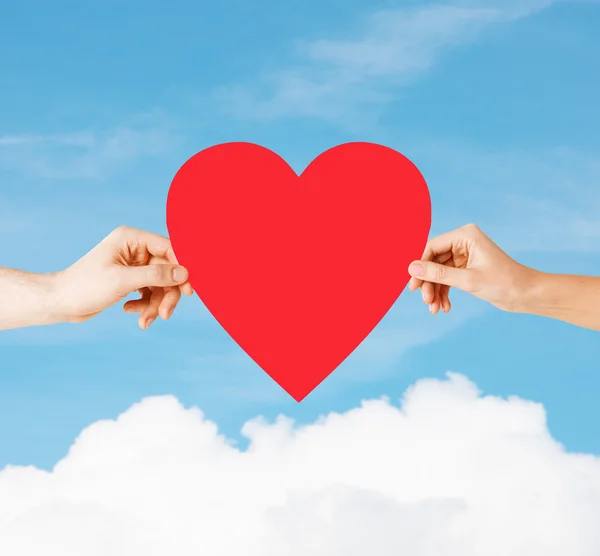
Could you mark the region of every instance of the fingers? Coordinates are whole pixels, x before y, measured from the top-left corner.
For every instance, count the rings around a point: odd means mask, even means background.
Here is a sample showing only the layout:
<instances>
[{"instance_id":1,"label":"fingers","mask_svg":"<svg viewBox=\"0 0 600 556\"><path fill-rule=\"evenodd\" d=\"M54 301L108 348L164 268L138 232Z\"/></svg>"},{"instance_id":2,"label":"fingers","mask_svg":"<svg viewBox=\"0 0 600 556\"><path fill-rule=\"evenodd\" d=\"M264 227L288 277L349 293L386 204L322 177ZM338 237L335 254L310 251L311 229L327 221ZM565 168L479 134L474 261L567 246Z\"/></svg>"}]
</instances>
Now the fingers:
<instances>
[{"instance_id":1,"label":"fingers","mask_svg":"<svg viewBox=\"0 0 600 556\"><path fill-rule=\"evenodd\" d=\"M158 310L158 313L163 320L168 320L172 314L176 307L181 297L181 291L179 287L169 287L165 288L163 297Z\"/></svg>"},{"instance_id":2,"label":"fingers","mask_svg":"<svg viewBox=\"0 0 600 556\"><path fill-rule=\"evenodd\" d=\"M435 284L434 287L434 296L433 301L430 306L430 313L433 314L437 314L439 311L441 307L440 292L440 284Z\"/></svg>"},{"instance_id":3,"label":"fingers","mask_svg":"<svg viewBox=\"0 0 600 556\"><path fill-rule=\"evenodd\" d=\"M189 281L186 281L186 282L178 287L183 295L189 296L193 295L193 289Z\"/></svg>"},{"instance_id":4,"label":"fingers","mask_svg":"<svg viewBox=\"0 0 600 556\"><path fill-rule=\"evenodd\" d=\"M125 243L133 247L144 246L151 256L160 257L165 259L174 265L179 264L172 249L171 241L166 237L149 232L132 228L125 226L121 226L113 231L108 238L118 243Z\"/></svg>"},{"instance_id":5,"label":"fingers","mask_svg":"<svg viewBox=\"0 0 600 556\"><path fill-rule=\"evenodd\" d=\"M144 288L140 290L141 297L140 299L127 301L124 305L125 312L130 313L142 313L147 306L149 302L152 292L149 288Z\"/></svg>"},{"instance_id":6,"label":"fingers","mask_svg":"<svg viewBox=\"0 0 600 556\"><path fill-rule=\"evenodd\" d=\"M193 295L193 289L189 281L187 281L179 286L182 295L190 296ZM151 256L147 263L148 264L167 264L171 262L166 259L155 256Z\"/></svg>"},{"instance_id":7,"label":"fingers","mask_svg":"<svg viewBox=\"0 0 600 556\"><path fill-rule=\"evenodd\" d=\"M177 265L167 264L151 264L143 266L126 266L118 267L119 279L120 283L119 287L122 293L128 294L135 291L148 287L159 287L163 288L183 285L187 282L188 276L188 271L183 267Z\"/></svg>"},{"instance_id":8,"label":"fingers","mask_svg":"<svg viewBox=\"0 0 600 556\"><path fill-rule=\"evenodd\" d=\"M480 231L473 223L430 239L427 244L421 259L423 261L436 261L443 264L452 259L454 251L460 242L464 242L465 239L472 237ZM421 287L423 280L418 277L413 276L409 285L409 289L413 291Z\"/></svg>"},{"instance_id":9,"label":"fingers","mask_svg":"<svg viewBox=\"0 0 600 556\"><path fill-rule=\"evenodd\" d=\"M421 287L422 296L424 304L430 305L433 303L435 296L435 285L429 282L424 282Z\"/></svg>"},{"instance_id":10,"label":"fingers","mask_svg":"<svg viewBox=\"0 0 600 556\"><path fill-rule=\"evenodd\" d=\"M419 281L412 277L409 286L409 290L414 290L419 289L418 281L420 283L420 287L424 303L429 305L431 314L436 314L441 310L445 313L449 312L451 306L449 298L449 294L450 286L428 282ZM454 262L451 257L451 253L436 257L436 263L438 260L448 266L454 267Z\"/></svg>"},{"instance_id":11,"label":"fingers","mask_svg":"<svg viewBox=\"0 0 600 556\"><path fill-rule=\"evenodd\" d=\"M424 303L430 306L430 312L433 314L437 314L440 309L445 313L449 312L451 308L449 297L450 286L438 284L434 284L430 282L422 282L421 289L422 297ZM409 284L409 290L419 289L412 284Z\"/></svg>"},{"instance_id":12,"label":"fingers","mask_svg":"<svg viewBox=\"0 0 600 556\"><path fill-rule=\"evenodd\" d=\"M108 238L117 243L124 243L132 247L142 247L147 251L150 256L150 260L157 258L163 259L172 265L180 266L173 250L171 242L169 238L154 233L123 226L113 231ZM190 297L193 293L193 287L186 281L181 285L181 293ZM155 286L160 284L151 284Z\"/></svg>"},{"instance_id":13,"label":"fingers","mask_svg":"<svg viewBox=\"0 0 600 556\"><path fill-rule=\"evenodd\" d=\"M441 285L439 294L440 298L441 308L444 313L448 313L451 308L451 304L449 296L450 287L445 285Z\"/></svg>"},{"instance_id":14,"label":"fingers","mask_svg":"<svg viewBox=\"0 0 600 556\"><path fill-rule=\"evenodd\" d=\"M480 233L479 228L472 224L470 224L438 236L429 240L423 255L422 260L433 260L434 257L442 257L444 254L453 252L459 242L463 242L467 239L471 239L478 233Z\"/></svg>"},{"instance_id":15,"label":"fingers","mask_svg":"<svg viewBox=\"0 0 600 556\"><path fill-rule=\"evenodd\" d=\"M454 287L466 291L469 289L470 279L473 270L469 269L460 269L442 264L423 260L411 263L409 270L410 275L424 282L421 289L425 289L426 283L439 284Z\"/></svg>"},{"instance_id":16,"label":"fingers","mask_svg":"<svg viewBox=\"0 0 600 556\"><path fill-rule=\"evenodd\" d=\"M440 285L439 294L440 298L441 308L445 314L450 311L451 307L450 299L449 298L450 286L446 285ZM450 258L444 263L448 266L454 267L455 265L453 258Z\"/></svg>"},{"instance_id":17,"label":"fingers","mask_svg":"<svg viewBox=\"0 0 600 556\"><path fill-rule=\"evenodd\" d=\"M421 261L414 261L409 268L410 279L408 289L414 291L420 288L423 296L423 302L430 305L430 312L436 314L440 309L448 313L451 308L449 292L451 286L472 293L474 289L473 282L477 272L472 269L466 268L456 268L454 262L455 252L469 252L470 247L475 239L483 234L476 225L471 224L428 240Z\"/></svg>"},{"instance_id":18,"label":"fingers","mask_svg":"<svg viewBox=\"0 0 600 556\"><path fill-rule=\"evenodd\" d=\"M141 328L146 329L160 316L164 320L168 320L171 316L181 298L182 293L189 295L193 294L193 290L187 279L187 270L182 267L165 263L165 259L158 257L151 257L147 266L122 267L121 276L127 293L134 288L138 289L142 295L140 299L128 301L124 306L124 311L132 313L140 313L139 324ZM126 271L126 277L122 272Z\"/></svg>"},{"instance_id":19,"label":"fingers","mask_svg":"<svg viewBox=\"0 0 600 556\"><path fill-rule=\"evenodd\" d=\"M452 251L445 252L439 255L436 255L432 252L425 251L422 261L430 261L446 265L455 266L452 259L453 255ZM414 276L411 279L411 285L413 286L408 288L415 290L422 286L424 279L420 279Z\"/></svg>"},{"instance_id":20,"label":"fingers","mask_svg":"<svg viewBox=\"0 0 600 556\"><path fill-rule=\"evenodd\" d=\"M157 234L124 226L114 230L105 240L110 244L122 247L127 246L126 252L143 253L147 253L143 261L147 264L162 264L167 263L173 267L177 266L183 268L179 264L172 247L171 241L166 237ZM139 286L142 287L149 286L168 287L178 285L182 294L188 296L193 295L193 289L191 285L187 280L180 281L178 277L173 281L169 281L165 279L158 280L150 277L141 280L148 282ZM130 266L139 266L135 264Z\"/></svg>"},{"instance_id":21,"label":"fingers","mask_svg":"<svg viewBox=\"0 0 600 556\"><path fill-rule=\"evenodd\" d=\"M125 312L130 313L141 313L144 318L140 320L140 326L145 329L153 322L147 323L148 319L155 319L158 315L164 320L168 320L172 315L181 298L181 290L177 287L168 287L166 288L154 288L154 293L151 289L147 288L140 291L142 295L140 299L127 301L124 305ZM162 290L162 296L159 296L157 290ZM153 305L161 299L157 308Z\"/></svg>"},{"instance_id":22,"label":"fingers","mask_svg":"<svg viewBox=\"0 0 600 556\"><path fill-rule=\"evenodd\" d=\"M142 329L146 329L155 321L159 314L159 308L165 295L165 290L161 288L155 288L150 297L147 307L143 311L138 320L139 325Z\"/></svg>"}]
</instances>

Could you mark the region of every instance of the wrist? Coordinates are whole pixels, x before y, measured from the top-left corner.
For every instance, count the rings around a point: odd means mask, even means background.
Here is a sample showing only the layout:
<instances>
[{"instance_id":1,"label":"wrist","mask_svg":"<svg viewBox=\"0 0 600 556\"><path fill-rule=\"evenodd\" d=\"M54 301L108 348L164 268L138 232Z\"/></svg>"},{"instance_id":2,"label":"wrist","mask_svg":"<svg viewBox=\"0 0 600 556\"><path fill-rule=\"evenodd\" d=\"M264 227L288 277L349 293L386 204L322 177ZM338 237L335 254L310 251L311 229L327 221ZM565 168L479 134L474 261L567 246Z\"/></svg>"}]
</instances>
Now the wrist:
<instances>
[{"instance_id":1,"label":"wrist","mask_svg":"<svg viewBox=\"0 0 600 556\"><path fill-rule=\"evenodd\" d=\"M65 321L63 309L58 292L59 273L47 274L40 274L20 271L15 269L0 268L0 330L6 330L34 326L53 324Z\"/></svg>"},{"instance_id":2,"label":"wrist","mask_svg":"<svg viewBox=\"0 0 600 556\"><path fill-rule=\"evenodd\" d=\"M519 279L518 294L511 312L523 314L542 314L544 311L544 306L548 300L548 286L549 274L527 267L523 267L524 269Z\"/></svg>"},{"instance_id":3,"label":"wrist","mask_svg":"<svg viewBox=\"0 0 600 556\"><path fill-rule=\"evenodd\" d=\"M53 272L55 273L41 274L37 275L38 289L40 293L40 298L43 311L42 318L44 322L41 324L55 324L67 322L70 320L65 309L62 295L60 294L61 286L62 272Z\"/></svg>"}]
</instances>

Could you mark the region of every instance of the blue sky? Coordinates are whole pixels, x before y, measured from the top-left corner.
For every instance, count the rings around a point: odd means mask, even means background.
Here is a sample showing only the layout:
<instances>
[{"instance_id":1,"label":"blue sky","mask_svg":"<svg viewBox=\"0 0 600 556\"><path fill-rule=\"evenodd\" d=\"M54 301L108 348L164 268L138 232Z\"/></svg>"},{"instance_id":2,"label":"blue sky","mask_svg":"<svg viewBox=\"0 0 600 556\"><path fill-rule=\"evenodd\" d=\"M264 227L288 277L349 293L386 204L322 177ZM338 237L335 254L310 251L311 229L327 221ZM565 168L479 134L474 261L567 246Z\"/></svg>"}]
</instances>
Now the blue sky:
<instances>
[{"instance_id":1,"label":"blue sky","mask_svg":"<svg viewBox=\"0 0 600 556\"><path fill-rule=\"evenodd\" d=\"M376 141L398 149L416 163L429 183L433 206L433 235L473 221L518 260L546 271L598 274L600 269L600 110L596 99L600 98L600 6L599 2L459 0L443 3L342 0L179 2L62 2L0 2L0 203L0 265L42 272L62 269L80 257L119 224L165 233L165 201L170 181L183 162L202 148L228 140L252 141L274 149L300 171L321 151L348 140ZM521 396L545 404L551 433L570 450L600 454L600 363L598 334L536 317L503 314L471 298L455 294L452 314L430 316L416 295L406 292L370 338L301 405L290 399L241 352L195 298L185 300L171 321L144 331L119 306L86 324L11 331L0 333L0 467L10 463L51 467L66 451L81 429L95 420L112 418L146 395L175 394L185 405L197 405L229 435L238 438L241 424L260 413L270 419L282 412L301 421L356 406L363 399L386 395L395 400L419 377L441 377L448 370L468 375L488 394Z\"/></svg>"}]
</instances>

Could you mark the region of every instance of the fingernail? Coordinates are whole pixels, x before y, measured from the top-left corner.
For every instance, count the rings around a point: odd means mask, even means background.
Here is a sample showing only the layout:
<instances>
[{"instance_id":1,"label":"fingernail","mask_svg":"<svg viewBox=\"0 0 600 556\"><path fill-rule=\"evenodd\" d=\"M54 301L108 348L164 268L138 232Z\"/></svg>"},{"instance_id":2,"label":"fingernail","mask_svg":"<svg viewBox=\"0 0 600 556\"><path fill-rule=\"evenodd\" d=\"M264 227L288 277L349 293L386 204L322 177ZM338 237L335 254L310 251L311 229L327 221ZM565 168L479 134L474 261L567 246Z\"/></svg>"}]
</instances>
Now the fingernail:
<instances>
[{"instance_id":1,"label":"fingernail","mask_svg":"<svg viewBox=\"0 0 600 556\"><path fill-rule=\"evenodd\" d=\"M187 272L185 268L181 267L176 267L173 271L173 279L177 282L184 282L187 278Z\"/></svg>"},{"instance_id":2,"label":"fingernail","mask_svg":"<svg viewBox=\"0 0 600 556\"><path fill-rule=\"evenodd\" d=\"M418 264L411 264L409 268L409 273L414 276L420 276L424 275L424 269L422 265Z\"/></svg>"},{"instance_id":3,"label":"fingernail","mask_svg":"<svg viewBox=\"0 0 600 556\"><path fill-rule=\"evenodd\" d=\"M155 318L151 318L146 321L146 328L149 328L151 325L155 320Z\"/></svg>"}]
</instances>

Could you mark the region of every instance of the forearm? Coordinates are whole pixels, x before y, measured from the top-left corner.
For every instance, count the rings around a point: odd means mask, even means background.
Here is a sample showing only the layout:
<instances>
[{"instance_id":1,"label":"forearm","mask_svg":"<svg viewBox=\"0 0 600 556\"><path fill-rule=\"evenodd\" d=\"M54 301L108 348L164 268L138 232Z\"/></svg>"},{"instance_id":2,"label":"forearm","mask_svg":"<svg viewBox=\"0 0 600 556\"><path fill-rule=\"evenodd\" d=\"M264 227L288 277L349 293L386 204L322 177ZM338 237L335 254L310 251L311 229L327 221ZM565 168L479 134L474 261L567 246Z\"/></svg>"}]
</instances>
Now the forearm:
<instances>
[{"instance_id":1,"label":"forearm","mask_svg":"<svg viewBox=\"0 0 600 556\"><path fill-rule=\"evenodd\" d=\"M58 323L62 320L55 293L56 274L34 274L0 267L0 330Z\"/></svg>"},{"instance_id":2,"label":"forearm","mask_svg":"<svg viewBox=\"0 0 600 556\"><path fill-rule=\"evenodd\" d=\"M600 277L581 276L577 275L549 274L532 270L531 279L523 294L521 303L516 312L539 315L563 321L585 328L600 331Z\"/></svg>"}]
</instances>

